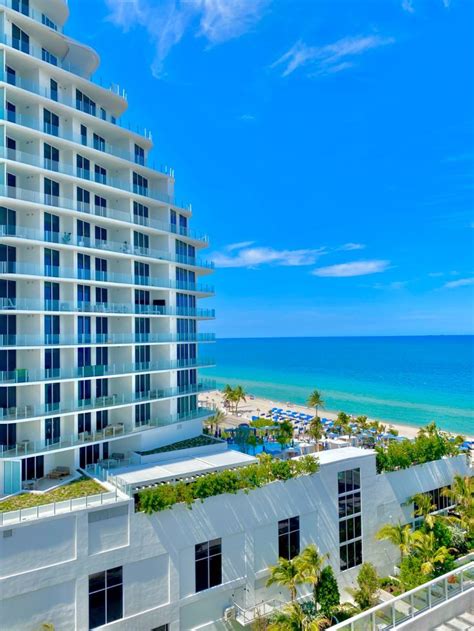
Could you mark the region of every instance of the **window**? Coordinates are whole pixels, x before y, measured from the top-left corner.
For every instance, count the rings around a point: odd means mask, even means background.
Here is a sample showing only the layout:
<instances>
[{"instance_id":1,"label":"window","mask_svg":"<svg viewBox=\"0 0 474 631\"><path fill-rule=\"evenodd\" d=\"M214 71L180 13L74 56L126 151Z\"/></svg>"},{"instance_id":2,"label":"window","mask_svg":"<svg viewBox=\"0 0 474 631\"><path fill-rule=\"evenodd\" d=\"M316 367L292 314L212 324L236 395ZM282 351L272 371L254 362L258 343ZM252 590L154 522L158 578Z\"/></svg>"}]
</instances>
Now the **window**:
<instances>
[{"instance_id":1,"label":"window","mask_svg":"<svg viewBox=\"0 0 474 631\"><path fill-rule=\"evenodd\" d=\"M143 148L135 144L134 151L135 159L135 163L139 164L143 166L144 166L145 162L145 153Z\"/></svg>"},{"instance_id":2,"label":"window","mask_svg":"<svg viewBox=\"0 0 474 631\"><path fill-rule=\"evenodd\" d=\"M148 207L144 206L144 205L134 201L133 204L133 208L134 222L138 224L145 225L149 225L149 211Z\"/></svg>"},{"instance_id":3,"label":"window","mask_svg":"<svg viewBox=\"0 0 474 631\"><path fill-rule=\"evenodd\" d=\"M442 487L433 489L429 491L427 491L422 495L429 495L431 502L435 507L432 512L435 512L445 510L453 506L454 502L451 498L444 495L443 494L444 489L450 489L450 485L445 487ZM417 518L415 521L415 526L418 526L423 520L423 518ZM418 507L415 501L413 511L417 513Z\"/></svg>"},{"instance_id":4,"label":"window","mask_svg":"<svg viewBox=\"0 0 474 631\"><path fill-rule=\"evenodd\" d=\"M44 108L43 113L43 127L44 127L43 131L48 134L56 136L59 136L59 116Z\"/></svg>"},{"instance_id":5,"label":"window","mask_svg":"<svg viewBox=\"0 0 474 631\"><path fill-rule=\"evenodd\" d=\"M90 179L90 161L86 158L78 154L76 157L77 176L86 179Z\"/></svg>"},{"instance_id":6,"label":"window","mask_svg":"<svg viewBox=\"0 0 474 631\"><path fill-rule=\"evenodd\" d=\"M135 426L138 427L148 424L151 418L151 403L146 403L135 406Z\"/></svg>"},{"instance_id":7,"label":"window","mask_svg":"<svg viewBox=\"0 0 474 631\"><path fill-rule=\"evenodd\" d=\"M108 289L106 288L100 287L96 287L95 291L96 297L96 304L101 305L107 304L108 302Z\"/></svg>"},{"instance_id":8,"label":"window","mask_svg":"<svg viewBox=\"0 0 474 631\"><path fill-rule=\"evenodd\" d=\"M100 247L105 245L107 241L107 229L103 228L99 226L95 226L95 238L96 244L99 248Z\"/></svg>"},{"instance_id":9,"label":"window","mask_svg":"<svg viewBox=\"0 0 474 631\"><path fill-rule=\"evenodd\" d=\"M29 14L29 0L12 0L12 9L13 9L23 14L28 16Z\"/></svg>"},{"instance_id":10,"label":"window","mask_svg":"<svg viewBox=\"0 0 474 631\"><path fill-rule=\"evenodd\" d=\"M354 567L362 563L362 525L361 510L360 469L355 469L338 472L338 502L339 524L340 562L340 567L341 571Z\"/></svg>"},{"instance_id":11,"label":"window","mask_svg":"<svg viewBox=\"0 0 474 631\"><path fill-rule=\"evenodd\" d=\"M10 102L7 102L7 121L15 123L16 121L16 106Z\"/></svg>"},{"instance_id":12,"label":"window","mask_svg":"<svg viewBox=\"0 0 474 631\"><path fill-rule=\"evenodd\" d=\"M45 178L44 181L44 187L45 203L49 205L58 206L59 202L59 194L60 190L58 182Z\"/></svg>"},{"instance_id":13,"label":"window","mask_svg":"<svg viewBox=\"0 0 474 631\"><path fill-rule=\"evenodd\" d=\"M95 165L95 181L104 184L108 183L107 182L107 173L106 169L98 165Z\"/></svg>"},{"instance_id":14,"label":"window","mask_svg":"<svg viewBox=\"0 0 474 631\"><path fill-rule=\"evenodd\" d=\"M94 201L95 205L95 213L96 215L105 216L107 215L107 200L101 196L95 195Z\"/></svg>"},{"instance_id":15,"label":"window","mask_svg":"<svg viewBox=\"0 0 474 631\"><path fill-rule=\"evenodd\" d=\"M87 146L88 142L87 137L88 139L88 136L87 127L81 124L80 130L81 140L82 145Z\"/></svg>"},{"instance_id":16,"label":"window","mask_svg":"<svg viewBox=\"0 0 474 631\"><path fill-rule=\"evenodd\" d=\"M47 16L44 14L42 14L42 24L56 31L58 30L58 28L56 24Z\"/></svg>"},{"instance_id":17,"label":"window","mask_svg":"<svg viewBox=\"0 0 474 631\"><path fill-rule=\"evenodd\" d=\"M84 211L85 210L87 211L90 207L90 192L84 189L77 187L76 195L78 210Z\"/></svg>"},{"instance_id":18,"label":"window","mask_svg":"<svg viewBox=\"0 0 474 631\"><path fill-rule=\"evenodd\" d=\"M298 516L278 521L278 539L279 557L289 560L292 559L299 554L300 548L300 531L299 516Z\"/></svg>"},{"instance_id":19,"label":"window","mask_svg":"<svg viewBox=\"0 0 474 631\"><path fill-rule=\"evenodd\" d=\"M81 90L76 90L76 107L77 109L89 114L96 115L96 103L91 99L80 91Z\"/></svg>"},{"instance_id":20,"label":"window","mask_svg":"<svg viewBox=\"0 0 474 631\"><path fill-rule=\"evenodd\" d=\"M149 236L145 234L134 231L133 235L134 239L134 247L138 253L147 253L149 249Z\"/></svg>"},{"instance_id":21,"label":"window","mask_svg":"<svg viewBox=\"0 0 474 631\"><path fill-rule=\"evenodd\" d=\"M45 168L55 171L59 171L59 150L56 148L46 143L45 143L43 148L44 162Z\"/></svg>"},{"instance_id":22,"label":"window","mask_svg":"<svg viewBox=\"0 0 474 631\"><path fill-rule=\"evenodd\" d=\"M97 134L95 132L93 135L93 145L94 149L95 149L105 152L105 139Z\"/></svg>"},{"instance_id":23,"label":"window","mask_svg":"<svg viewBox=\"0 0 474 631\"><path fill-rule=\"evenodd\" d=\"M6 77L7 83L8 83L12 85L16 85L16 71L12 68L8 66L6 66Z\"/></svg>"},{"instance_id":24,"label":"window","mask_svg":"<svg viewBox=\"0 0 474 631\"><path fill-rule=\"evenodd\" d=\"M89 576L89 630L101 626L123 618L123 576L122 567L118 567L102 572L96 573Z\"/></svg>"},{"instance_id":25,"label":"window","mask_svg":"<svg viewBox=\"0 0 474 631\"><path fill-rule=\"evenodd\" d=\"M222 543L220 538L195 545L195 583L196 593L221 584L222 582Z\"/></svg>"},{"instance_id":26,"label":"window","mask_svg":"<svg viewBox=\"0 0 474 631\"><path fill-rule=\"evenodd\" d=\"M103 281L107 280L107 261L106 259L96 258L95 261L95 279L98 280L103 280Z\"/></svg>"},{"instance_id":27,"label":"window","mask_svg":"<svg viewBox=\"0 0 474 631\"><path fill-rule=\"evenodd\" d=\"M55 101L58 101L58 84L55 80L51 79L50 80L50 98Z\"/></svg>"},{"instance_id":28,"label":"window","mask_svg":"<svg viewBox=\"0 0 474 631\"><path fill-rule=\"evenodd\" d=\"M44 272L46 276L59 276L60 252L56 250L45 248L44 253Z\"/></svg>"},{"instance_id":29,"label":"window","mask_svg":"<svg viewBox=\"0 0 474 631\"><path fill-rule=\"evenodd\" d=\"M100 110L100 118L105 121L107 120L107 116L106 111L105 109L101 107Z\"/></svg>"},{"instance_id":30,"label":"window","mask_svg":"<svg viewBox=\"0 0 474 631\"><path fill-rule=\"evenodd\" d=\"M30 52L29 43L29 38L28 34L23 31L18 27L14 24L12 24L12 44L14 48L23 52L28 53Z\"/></svg>"},{"instance_id":31,"label":"window","mask_svg":"<svg viewBox=\"0 0 474 631\"><path fill-rule=\"evenodd\" d=\"M148 195L148 180L144 177L134 172L133 175L133 192L142 195Z\"/></svg>"},{"instance_id":32,"label":"window","mask_svg":"<svg viewBox=\"0 0 474 631\"><path fill-rule=\"evenodd\" d=\"M58 65L58 58L46 49L42 47L42 60L56 66Z\"/></svg>"},{"instance_id":33,"label":"window","mask_svg":"<svg viewBox=\"0 0 474 631\"><path fill-rule=\"evenodd\" d=\"M153 628L151 631L169 631L169 624L165 624L158 627Z\"/></svg>"}]
</instances>

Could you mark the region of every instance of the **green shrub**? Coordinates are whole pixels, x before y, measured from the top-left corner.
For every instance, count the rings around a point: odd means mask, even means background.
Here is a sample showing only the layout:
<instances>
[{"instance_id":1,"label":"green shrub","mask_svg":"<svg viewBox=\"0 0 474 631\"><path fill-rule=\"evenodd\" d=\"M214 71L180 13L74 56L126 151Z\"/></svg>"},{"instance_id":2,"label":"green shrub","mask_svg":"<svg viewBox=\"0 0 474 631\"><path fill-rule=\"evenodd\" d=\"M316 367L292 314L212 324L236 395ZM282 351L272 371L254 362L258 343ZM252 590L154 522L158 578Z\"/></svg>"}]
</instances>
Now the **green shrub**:
<instances>
[{"instance_id":1,"label":"green shrub","mask_svg":"<svg viewBox=\"0 0 474 631\"><path fill-rule=\"evenodd\" d=\"M340 604L340 595L337 581L331 566L327 565L322 569L319 581L315 588L315 597L320 607L321 612L326 616L329 617L334 609Z\"/></svg>"}]
</instances>

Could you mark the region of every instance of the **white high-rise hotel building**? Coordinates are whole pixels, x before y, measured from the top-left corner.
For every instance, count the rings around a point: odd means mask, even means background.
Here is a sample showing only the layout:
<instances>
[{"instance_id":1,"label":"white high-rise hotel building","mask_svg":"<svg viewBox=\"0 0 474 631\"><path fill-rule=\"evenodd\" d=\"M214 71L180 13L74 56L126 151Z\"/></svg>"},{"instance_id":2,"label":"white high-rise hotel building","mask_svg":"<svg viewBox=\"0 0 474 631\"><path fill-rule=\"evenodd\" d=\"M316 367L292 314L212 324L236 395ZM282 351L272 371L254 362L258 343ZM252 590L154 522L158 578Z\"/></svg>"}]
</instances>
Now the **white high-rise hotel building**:
<instances>
[{"instance_id":1,"label":"white high-rise hotel building","mask_svg":"<svg viewBox=\"0 0 474 631\"><path fill-rule=\"evenodd\" d=\"M198 298L212 295L212 288L200 283L201 276L211 273L211 265L199 258L199 250L207 245L206 237L195 234L189 226L191 211L175 202L173 171L147 167L152 142L149 134L139 134L121 126L120 118L128 105L125 96L115 87L107 89L90 80L100 61L94 51L62 34L68 11L65 0L0 0L1 109L0 120L0 344L0 495L17 491L28 481L40 479L57 466L71 471L110 457L125 458L131 450L155 446L198 433L208 410L198 408L197 393L212 385L198 380L197 368L213 363L198 351L198 342L212 341L213 336L198 333L198 320L213 317L213 311L197 308Z\"/></svg>"}]
</instances>

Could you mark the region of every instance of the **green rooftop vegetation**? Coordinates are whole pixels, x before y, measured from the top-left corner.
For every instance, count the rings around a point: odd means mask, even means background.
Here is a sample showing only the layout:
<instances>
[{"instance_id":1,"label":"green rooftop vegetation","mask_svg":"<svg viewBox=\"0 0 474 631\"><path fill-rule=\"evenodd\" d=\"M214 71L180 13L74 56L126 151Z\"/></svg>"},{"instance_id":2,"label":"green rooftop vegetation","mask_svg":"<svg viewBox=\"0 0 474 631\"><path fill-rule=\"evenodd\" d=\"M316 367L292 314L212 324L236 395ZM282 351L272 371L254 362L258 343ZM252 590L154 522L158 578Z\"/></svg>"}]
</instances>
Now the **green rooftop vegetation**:
<instances>
[{"instance_id":1,"label":"green rooftop vegetation","mask_svg":"<svg viewBox=\"0 0 474 631\"><path fill-rule=\"evenodd\" d=\"M92 479L86 477L82 477L62 486L44 493L25 493L0 501L0 512L6 512L24 509L77 498L101 493L107 491L104 487Z\"/></svg>"},{"instance_id":2,"label":"green rooftop vegetation","mask_svg":"<svg viewBox=\"0 0 474 631\"><path fill-rule=\"evenodd\" d=\"M201 435L193 438L177 442L161 447L146 451L139 451L138 453L143 456L185 449L210 445L222 442L208 435Z\"/></svg>"},{"instance_id":3,"label":"green rooftop vegetation","mask_svg":"<svg viewBox=\"0 0 474 631\"><path fill-rule=\"evenodd\" d=\"M226 493L236 493L241 490L248 491L259 488L271 482L279 480L284 481L294 478L315 473L319 470L319 463L313 456L307 456L297 459L284 461L272 457L267 454L261 454L257 463L234 470L227 470L206 474L190 482L181 481L175 484L164 484L155 488L143 490L138 493L138 510L149 514L170 508L179 503L184 503L190 506L197 500L201 500Z\"/></svg>"},{"instance_id":4,"label":"green rooftop vegetation","mask_svg":"<svg viewBox=\"0 0 474 631\"><path fill-rule=\"evenodd\" d=\"M439 429L433 422L420 430L414 440L407 439L400 441L394 441L384 445L375 446L377 469L378 473L408 468L412 466L437 460L447 456L453 456L461 454L460 447L464 440L462 436L453 437Z\"/></svg>"}]
</instances>

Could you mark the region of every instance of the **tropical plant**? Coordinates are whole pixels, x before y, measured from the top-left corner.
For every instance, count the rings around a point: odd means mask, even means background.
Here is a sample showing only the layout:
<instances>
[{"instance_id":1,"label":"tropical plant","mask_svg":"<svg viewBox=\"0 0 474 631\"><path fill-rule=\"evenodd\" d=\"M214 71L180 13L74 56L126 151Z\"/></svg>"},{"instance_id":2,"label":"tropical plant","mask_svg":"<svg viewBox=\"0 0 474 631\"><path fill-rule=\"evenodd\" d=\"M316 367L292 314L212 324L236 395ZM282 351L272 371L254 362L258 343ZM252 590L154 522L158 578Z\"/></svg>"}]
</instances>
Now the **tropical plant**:
<instances>
[{"instance_id":1,"label":"tropical plant","mask_svg":"<svg viewBox=\"0 0 474 631\"><path fill-rule=\"evenodd\" d=\"M214 415L209 418L209 422L211 427L211 432L216 431L217 431L219 427L224 421L226 417L224 412L221 410L217 410Z\"/></svg>"},{"instance_id":2,"label":"tropical plant","mask_svg":"<svg viewBox=\"0 0 474 631\"><path fill-rule=\"evenodd\" d=\"M442 566L452 558L449 549L445 546L438 546L434 532L432 531L425 533L421 530L417 530L412 534L413 551L421 563L420 568L421 572L424 576L435 574L437 567Z\"/></svg>"},{"instance_id":3,"label":"tropical plant","mask_svg":"<svg viewBox=\"0 0 474 631\"><path fill-rule=\"evenodd\" d=\"M411 499L414 504L414 517L422 517L424 522L429 529L433 528L435 521L435 517L432 513L437 510L437 506L433 503L430 495L423 493L419 493L414 495Z\"/></svg>"},{"instance_id":4,"label":"tropical plant","mask_svg":"<svg viewBox=\"0 0 474 631\"><path fill-rule=\"evenodd\" d=\"M322 570L319 577L319 580L315 586L314 591L314 596L316 605L319 605L320 610L323 615L330 617L335 608L340 605L340 595L338 585L332 568L330 565L326 565Z\"/></svg>"},{"instance_id":5,"label":"tropical plant","mask_svg":"<svg viewBox=\"0 0 474 631\"><path fill-rule=\"evenodd\" d=\"M443 496L450 498L455 505L454 514L448 518L451 522L457 525L468 533L469 538L474 538L474 477L462 476L458 474L454 478L453 482L450 488L445 488L442 492Z\"/></svg>"},{"instance_id":6,"label":"tropical plant","mask_svg":"<svg viewBox=\"0 0 474 631\"><path fill-rule=\"evenodd\" d=\"M275 433L275 437L276 441L281 445L282 450L289 444L290 444L293 438L293 425L289 420L285 420L279 424L278 428Z\"/></svg>"},{"instance_id":7,"label":"tropical plant","mask_svg":"<svg viewBox=\"0 0 474 631\"><path fill-rule=\"evenodd\" d=\"M309 583L313 588L313 595L315 603L317 602L316 593L317 587L320 580L321 574L325 560L327 559L327 555L321 555L316 545L310 544L305 548L295 560L296 564L305 583Z\"/></svg>"},{"instance_id":8,"label":"tropical plant","mask_svg":"<svg viewBox=\"0 0 474 631\"><path fill-rule=\"evenodd\" d=\"M223 394L224 402L227 403L228 407L232 407L233 397L233 393L234 391L232 387L228 384L226 384L223 389Z\"/></svg>"},{"instance_id":9,"label":"tropical plant","mask_svg":"<svg viewBox=\"0 0 474 631\"><path fill-rule=\"evenodd\" d=\"M324 408L326 402L323 400L321 392L316 389L311 392L308 399L307 404L310 407L315 408L315 416L318 417L318 408Z\"/></svg>"},{"instance_id":10,"label":"tropical plant","mask_svg":"<svg viewBox=\"0 0 474 631\"><path fill-rule=\"evenodd\" d=\"M375 566L368 562L363 563L356 579L358 588L349 590L358 606L363 610L373 607L377 602L377 594L379 587L379 578Z\"/></svg>"},{"instance_id":11,"label":"tropical plant","mask_svg":"<svg viewBox=\"0 0 474 631\"><path fill-rule=\"evenodd\" d=\"M304 577L301 572L296 559L291 559L289 560L281 557L276 565L270 567L270 576L267 582L267 587L277 584L287 588L290 594L290 598L293 603L296 600L297 592L297 587L304 582Z\"/></svg>"},{"instance_id":12,"label":"tropical plant","mask_svg":"<svg viewBox=\"0 0 474 631\"><path fill-rule=\"evenodd\" d=\"M412 531L409 525L402 525L400 521L396 524L386 524L380 528L376 535L377 540L387 540L391 543L399 548L401 560L402 561L404 557L410 553L412 542Z\"/></svg>"},{"instance_id":13,"label":"tropical plant","mask_svg":"<svg viewBox=\"0 0 474 631\"><path fill-rule=\"evenodd\" d=\"M330 626L330 620L324 616L318 615L308 615L303 607L294 601L272 616L268 628L269 631L320 631Z\"/></svg>"},{"instance_id":14,"label":"tropical plant","mask_svg":"<svg viewBox=\"0 0 474 631\"><path fill-rule=\"evenodd\" d=\"M235 413L239 412L238 411L238 407L241 401L247 402L246 401L246 393L243 387L239 385L234 388L233 393L233 399L235 407Z\"/></svg>"},{"instance_id":15,"label":"tropical plant","mask_svg":"<svg viewBox=\"0 0 474 631\"><path fill-rule=\"evenodd\" d=\"M316 451L319 451L319 441L323 438L324 434L324 428L322 423L318 416L315 416L311 421L308 428L307 432L310 437L315 441L316 445Z\"/></svg>"},{"instance_id":16,"label":"tropical plant","mask_svg":"<svg viewBox=\"0 0 474 631\"><path fill-rule=\"evenodd\" d=\"M340 434L348 434L352 431L349 424L351 420L350 416L344 412L339 412L333 424L333 430Z\"/></svg>"}]
</instances>

